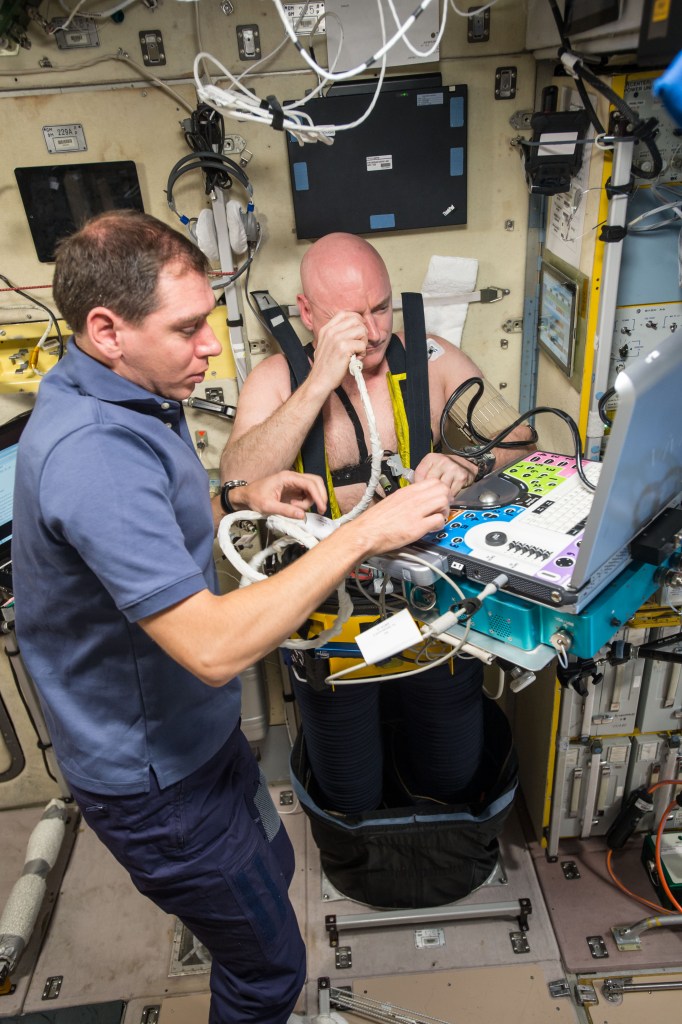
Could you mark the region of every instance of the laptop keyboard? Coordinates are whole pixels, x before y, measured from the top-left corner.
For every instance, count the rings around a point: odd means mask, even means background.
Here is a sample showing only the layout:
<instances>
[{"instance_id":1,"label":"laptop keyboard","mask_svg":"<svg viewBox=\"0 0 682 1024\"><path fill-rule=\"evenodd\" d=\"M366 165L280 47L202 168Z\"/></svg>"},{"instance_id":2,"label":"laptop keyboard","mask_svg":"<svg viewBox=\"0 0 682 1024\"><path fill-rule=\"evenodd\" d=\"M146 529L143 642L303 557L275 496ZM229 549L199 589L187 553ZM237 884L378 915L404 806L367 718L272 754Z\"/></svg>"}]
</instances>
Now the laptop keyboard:
<instances>
[{"instance_id":1,"label":"laptop keyboard","mask_svg":"<svg viewBox=\"0 0 682 1024\"><path fill-rule=\"evenodd\" d=\"M560 500L554 501L549 499L532 509L534 521L537 525L554 532L562 533L570 536L574 536L584 529L587 517L594 499L594 491L589 490L577 480L577 484L570 492L562 494ZM601 468L600 464L591 464L587 469L586 475L590 482L596 482Z\"/></svg>"},{"instance_id":2,"label":"laptop keyboard","mask_svg":"<svg viewBox=\"0 0 682 1024\"><path fill-rule=\"evenodd\" d=\"M537 517L537 524L544 528L555 532L573 535L584 528L586 519L593 501L593 493L581 488L569 496L565 496L561 502L554 502L548 501L533 511Z\"/></svg>"}]
</instances>

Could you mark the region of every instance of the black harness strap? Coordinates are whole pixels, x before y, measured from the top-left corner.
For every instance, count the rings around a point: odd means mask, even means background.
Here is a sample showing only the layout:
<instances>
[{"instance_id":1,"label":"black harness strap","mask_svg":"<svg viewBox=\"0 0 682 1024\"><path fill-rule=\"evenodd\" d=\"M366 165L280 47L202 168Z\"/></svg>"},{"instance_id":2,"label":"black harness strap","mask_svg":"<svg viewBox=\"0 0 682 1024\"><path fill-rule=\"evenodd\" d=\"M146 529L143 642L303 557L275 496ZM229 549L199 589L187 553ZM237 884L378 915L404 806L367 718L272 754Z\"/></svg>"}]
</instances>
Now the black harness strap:
<instances>
[{"instance_id":1,"label":"black harness strap","mask_svg":"<svg viewBox=\"0 0 682 1024\"><path fill-rule=\"evenodd\" d=\"M341 402L354 428L358 447L359 461L361 464L369 459L369 455L364 436L364 432L360 420L359 416L348 395L343 388L340 386L334 390L337 396Z\"/></svg>"},{"instance_id":2,"label":"black harness strap","mask_svg":"<svg viewBox=\"0 0 682 1024\"><path fill-rule=\"evenodd\" d=\"M289 365L292 382L292 393L307 377L310 371L310 365L307 353L294 329L279 306L274 306L261 311L262 316L279 345ZM321 411L301 447L301 455L306 472L317 474L324 480L326 479L326 470L324 446L320 441L323 437L323 419Z\"/></svg>"},{"instance_id":3,"label":"black harness strap","mask_svg":"<svg viewBox=\"0 0 682 1024\"><path fill-rule=\"evenodd\" d=\"M428 377L428 356L422 299L419 293L403 293L403 317L405 332L405 345L393 334L385 354L392 375L407 375L400 383L406 411L410 441L410 462L414 468L431 449L430 411ZM310 362L315 357L312 344L304 347L280 306L272 306L260 311L289 364L292 392L304 382L310 372ZM332 473L332 484L368 482L371 470L370 459L359 417L345 391L339 387L336 392L353 425L358 445L359 461L355 466L342 467ZM321 412L302 445L301 454L305 471L316 474L326 479L323 418Z\"/></svg>"},{"instance_id":4,"label":"black harness strap","mask_svg":"<svg viewBox=\"0 0 682 1024\"><path fill-rule=\"evenodd\" d=\"M405 335L405 358L407 377L404 397L409 430L410 446L410 462L413 469L431 450L430 407L428 372L428 356L422 295L418 293L402 293L404 331Z\"/></svg>"}]
</instances>

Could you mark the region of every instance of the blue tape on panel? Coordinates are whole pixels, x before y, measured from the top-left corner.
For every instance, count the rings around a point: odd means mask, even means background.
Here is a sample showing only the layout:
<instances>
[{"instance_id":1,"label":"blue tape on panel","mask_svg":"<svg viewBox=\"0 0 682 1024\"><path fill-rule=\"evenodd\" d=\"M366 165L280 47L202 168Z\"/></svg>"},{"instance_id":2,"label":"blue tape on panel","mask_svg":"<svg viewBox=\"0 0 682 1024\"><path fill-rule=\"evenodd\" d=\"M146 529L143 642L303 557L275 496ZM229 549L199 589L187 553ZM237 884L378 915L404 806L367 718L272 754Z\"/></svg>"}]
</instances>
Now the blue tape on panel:
<instances>
[{"instance_id":1,"label":"blue tape on panel","mask_svg":"<svg viewBox=\"0 0 682 1024\"><path fill-rule=\"evenodd\" d=\"M297 162L293 164L294 182L296 191L304 191L309 190L308 167L306 162Z\"/></svg>"},{"instance_id":2,"label":"blue tape on panel","mask_svg":"<svg viewBox=\"0 0 682 1024\"><path fill-rule=\"evenodd\" d=\"M464 98L462 97L455 96L450 98L450 108L449 112L450 116L450 127L457 128L464 126Z\"/></svg>"},{"instance_id":3,"label":"blue tape on panel","mask_svg":"<svg viewBox=\"0 0 682 1024\"><path fill-rule=\"evenodd\" d=\"M461 176L464 171L464 151L462 147L454 147L450 149L450 176Z\"/></svg>"},{"instance_id":4,"label":"blue tape on panel","mask_svg":"<svg viewBox=\"0 0 682 1024\"><path fill-rule=\"evenodd\" d=\"M381 230L395 227L395 214L377 214L370 216L370 228L373 230Z\"/></svg>"}]
</instances>

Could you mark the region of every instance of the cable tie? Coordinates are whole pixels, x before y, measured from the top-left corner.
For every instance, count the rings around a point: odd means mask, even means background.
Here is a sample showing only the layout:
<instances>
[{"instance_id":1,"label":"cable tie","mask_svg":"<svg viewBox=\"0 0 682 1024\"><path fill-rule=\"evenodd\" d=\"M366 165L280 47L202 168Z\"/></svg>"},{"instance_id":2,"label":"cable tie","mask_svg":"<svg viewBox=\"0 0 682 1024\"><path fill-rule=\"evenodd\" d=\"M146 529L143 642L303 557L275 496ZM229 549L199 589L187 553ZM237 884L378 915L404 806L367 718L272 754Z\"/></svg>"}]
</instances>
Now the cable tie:
<instances>
[{"instance_id":1,"label":"cable tie","mask_svg":"<svg viewBox=\"0 0 682 1024\"><path fill-rule=\"evenodd\" d=\"M634 194L636 187L634 176L632 174L627 184L613 185L610 176L604 187L607 196L610 200L616 196L625 196L630 197Z\"/></svg>"},{"instance_id":2,"label":"cable tie","mask_svg":"<svg viewBox=\"0 0 682 1024\"><path fill-rule=\"evenodd\" d=\"M482 602L480 599L473 597L462 600L457 607L463 610L465 619L469 619L481 608Z\"/></svg>"},{"instance_id":3,"label":"cable tie","mask_svg":"<svg viewBox=\"0 0 682 1024\"><path fill-rule=\"evenodd\" d=\"M227 319L226 323L228 327L240 327L244 325L243 317L241 316L233 320Z\"/></svg>"},{"instance_id":4,"label":"cable tie","mask_svg":"<svg viewBox=\"0 0 682 1024\"><path fill-rule=\"evenodd\" d=\"M274 130L283 131L284 114L281 105L274 95L268 96L266 105L268 110L272 113L272 127Z\"/></svg>"},{"instance_id":5,"label":"cable tie","mask_svg":"<svg viewBox=\"0 0 682 1024\"><path fill-rule=\"evenodd\" d=\"M632 129L632 136L644 142L654 140L658 133L657 130L659 123L658 118L651 117L646 120L637 122Z\"/></svg>"},{"instance_id":6,"label":"cable tie","mask_svg":"<svg viewBox=\"0 0 682 1024\"><path fill-rule=\"evenodd\" d=\"M628 230L626 226L612 225L604 225L601 229L599 240L607 243L620 242L626 237Z\"/></svg>"}]
</instances>

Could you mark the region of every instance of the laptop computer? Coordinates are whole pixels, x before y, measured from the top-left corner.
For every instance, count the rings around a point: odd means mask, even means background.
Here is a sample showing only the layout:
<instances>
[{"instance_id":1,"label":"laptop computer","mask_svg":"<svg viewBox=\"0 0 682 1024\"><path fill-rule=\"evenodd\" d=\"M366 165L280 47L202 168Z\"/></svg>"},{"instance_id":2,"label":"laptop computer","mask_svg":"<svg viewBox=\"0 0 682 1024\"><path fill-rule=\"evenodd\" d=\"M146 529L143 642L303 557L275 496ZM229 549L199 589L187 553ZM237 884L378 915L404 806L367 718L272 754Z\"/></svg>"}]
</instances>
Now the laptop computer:
<instances>
[{"instance_id":1,"label":"laptop computer","mask_svg":"<svg viewBox=\"0 0 682 1024\"><path fill-rule=\"evenodd\" d=\"M595 491L586 488L577 474L575 457L542 451L531 452L461 492L443 531L427 535L420 544L447 554L449 572L485 585L502 572L510 579L505 590L527 599L578 613L631 561L628 545L663 509L677 502L682 494L682 339L673 334L618 374L614 385L619 399L603 462L583 462L586 477L597 486Z\"/></svg>"},{"instance_id":2,"label":"laptop computer","mask_svg":"<svg viewBox=\"0 0 682 1024\"><path fill-rule=\"evenodd\" d=\"M13 521L13 504L16 463L19 439L31 413L25 412L0 425L0 589L11 593L12 587L11 560L11 545Z\"/></svg>"}]
</instances>

